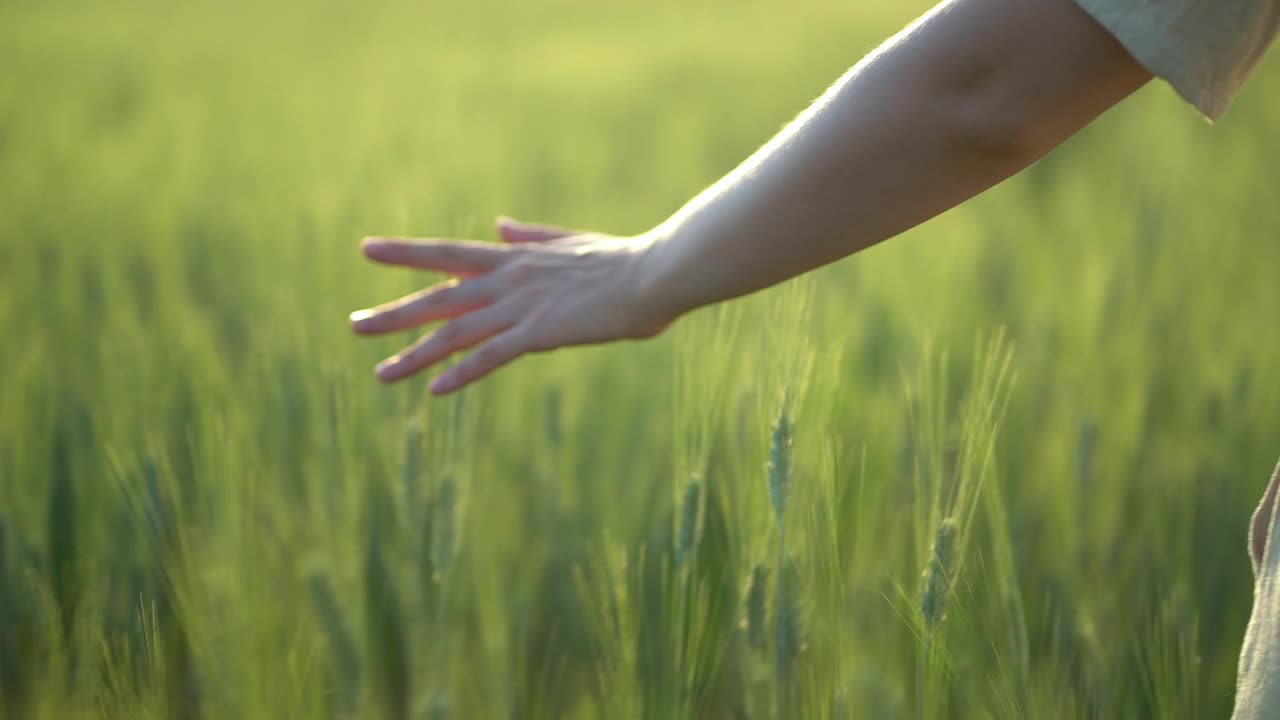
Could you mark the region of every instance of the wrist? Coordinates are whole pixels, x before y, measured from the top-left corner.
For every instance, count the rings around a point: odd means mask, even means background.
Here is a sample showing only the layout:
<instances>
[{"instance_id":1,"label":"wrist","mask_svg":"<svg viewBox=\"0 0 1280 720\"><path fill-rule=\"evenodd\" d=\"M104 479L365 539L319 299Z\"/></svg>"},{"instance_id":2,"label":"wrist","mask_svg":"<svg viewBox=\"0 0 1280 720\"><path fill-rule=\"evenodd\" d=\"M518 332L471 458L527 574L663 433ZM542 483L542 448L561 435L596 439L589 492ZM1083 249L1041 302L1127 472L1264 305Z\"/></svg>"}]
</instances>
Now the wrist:
<instances>
[{"instance_id":1,"label":"wrist","mask_svg":"<svg viewBox=\"0 0 1280 720\"><path fill-rule=\"evenodd\" d=\"M634 294L634 303L641 328L656 328L647 335L657 334L686 313L696 308L687 298L688 294L678 254L681 249L674 229L665 224L637 237L631 272L631 284Z\"/></svg>"}]
</instances>

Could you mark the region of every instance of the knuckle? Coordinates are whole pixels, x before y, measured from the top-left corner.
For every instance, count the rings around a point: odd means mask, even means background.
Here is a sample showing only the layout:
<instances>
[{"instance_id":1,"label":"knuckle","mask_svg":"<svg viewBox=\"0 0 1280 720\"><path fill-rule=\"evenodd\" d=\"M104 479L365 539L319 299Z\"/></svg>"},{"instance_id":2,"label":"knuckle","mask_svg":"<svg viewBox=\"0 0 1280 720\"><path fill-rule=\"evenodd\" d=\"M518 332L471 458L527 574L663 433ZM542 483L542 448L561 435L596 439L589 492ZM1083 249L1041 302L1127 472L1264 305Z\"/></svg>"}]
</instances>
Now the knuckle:
<instances>
[{"instance_id":1,"label":"knuckle","mask_svg":"<svg viewBox=\"0 0 1280 720\"><path fill-rule=\"evenodd\" d=\"M454 322L446 325L439 330L436 335L436 339L440 345L449 345L455 342L459 339L461 333L461 329L458 323Z\"/></svg>"},{"instance_id":2,"label":"knuckle","mask_svg":"<svg viewBox=\"0 0 1280 720\"><path fill-rule=\"evenodd\" d=\"M505 268L505 274L509 280L518 283L526 281L532 278L537 271L537 264L529 257L526 255L513 259Z\"/></svg>"},{"instance_id":3,"label":"knuckle","mask_svg":"<svg viewBox=\"0 0 1280 720\"><path fill-rule=\"evenodd\" d=\"M515 317L526 317L537 305L536 298L529 287L518 287L507 291L504 295L502 301L512 312Z\"/></svg>"},{"instance_id":4,"label":"knuckle","mask_svg":"<svg viewBox=\"0 0 1280 720\"><path fill-rule=\"evenodd\" d=\"M541 303L533 305L527 314L527 321L532 328L539 329L543 329L555 325L555 320L553 316L553 310L546 305Z\"/></svg>"}]
</instances>

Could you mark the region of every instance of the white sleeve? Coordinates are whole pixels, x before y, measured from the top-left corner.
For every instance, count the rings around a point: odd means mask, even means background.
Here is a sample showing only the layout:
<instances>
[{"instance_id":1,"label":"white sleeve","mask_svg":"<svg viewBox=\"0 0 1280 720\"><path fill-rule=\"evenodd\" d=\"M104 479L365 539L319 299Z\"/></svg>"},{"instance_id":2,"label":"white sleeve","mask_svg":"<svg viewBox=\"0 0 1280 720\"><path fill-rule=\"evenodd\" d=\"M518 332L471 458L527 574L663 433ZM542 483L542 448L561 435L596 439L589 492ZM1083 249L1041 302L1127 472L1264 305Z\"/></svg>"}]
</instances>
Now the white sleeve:
<instances>
[{"instance_id":1,"label":"white sleeve","mask_svg":"<svg viewBox=\"0 0 1280 720\"><path fill-rule=\"evenodd\" d=\"M1219 118L1275 40L1280 29L1280 0L1075 0L1077 4L1105 28L1152 74L1168 82L1176 92L1212 121Z\"/></svg>"}]
</instances>

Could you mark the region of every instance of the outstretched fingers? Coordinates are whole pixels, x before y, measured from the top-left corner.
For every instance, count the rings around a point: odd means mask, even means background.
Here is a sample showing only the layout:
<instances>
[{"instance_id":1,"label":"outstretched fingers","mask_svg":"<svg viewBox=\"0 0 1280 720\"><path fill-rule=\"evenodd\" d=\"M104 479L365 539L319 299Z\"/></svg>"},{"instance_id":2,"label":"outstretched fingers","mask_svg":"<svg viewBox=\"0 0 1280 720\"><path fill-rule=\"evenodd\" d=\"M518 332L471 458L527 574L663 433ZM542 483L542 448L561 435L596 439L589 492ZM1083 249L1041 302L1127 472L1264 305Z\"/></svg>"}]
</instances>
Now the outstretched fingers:
<instances>
[{"instance_id":1,"label":"outstretched fingers","mask_svg":"<svg viewBox=\"0 0 1280 720\"><path fill-rule=\"evenodd\" d=\"M456 365L432 381L429 388L433 394L440 395L449 393L478 380L516 359L530 350L527 340L527 334L523 326L517 325L493 337L482 344L469 354Z\"/></svg>"},{"instance_id":2,"label":"outstretched fingers","mask_svg":"<svg viewBox=\"0 0 1280 720\"><path fill-rule=\"evenodd\" d=\"M455 352L469 348L511 327L519 317L520 307L513 301L509 299L457 317L433 333L396 355L383 361L377 368L377 377L384 382L393 382L403 379L439 362Z\"/></svg>"},{"instance_id":3,"label":"outstretched fingers","mask_svg":"<svg viewBox=\"0 0 1280 720\"><path fill-rule=\"evenodd\" d=\"M370 259L382 263L438 271L465 277L487 273L495 268L510 256L510 249L505 246L493 243L459 240L417 239L382 237L365 238L362 244L363 253Z\"/></svg>"},{"instance_id":4,"label":"outstretched fingers","mask_svg":"<svg viewBox=\"0 0 1280 720\"><path fill-rule=\"evenodd\" d=\"M487 275L466 281L450 280L371 309L361 310L351 314L352 329L359 334L375 334L404 330L429 322L456 317L492 303L495 299L492 284Z\"/></svg>"}]
</instances>

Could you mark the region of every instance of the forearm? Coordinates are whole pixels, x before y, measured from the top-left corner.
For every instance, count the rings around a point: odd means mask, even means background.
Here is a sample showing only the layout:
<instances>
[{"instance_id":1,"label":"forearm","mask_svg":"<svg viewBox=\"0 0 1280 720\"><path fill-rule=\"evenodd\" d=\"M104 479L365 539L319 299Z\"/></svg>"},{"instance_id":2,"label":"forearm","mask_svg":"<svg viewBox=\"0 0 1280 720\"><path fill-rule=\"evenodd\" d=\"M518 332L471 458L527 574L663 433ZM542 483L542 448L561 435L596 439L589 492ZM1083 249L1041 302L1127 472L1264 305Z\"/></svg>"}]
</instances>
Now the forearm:
<instances>
[{"instance_id":1,"label":"forearm","mask_svg":"<svg viewBox=\"0 0 1280 720\"><path fill-rule=\"evenodd\" d=\"M655 243L646 260L653 295L675 314L772 285L890 238L960 203L1018 172L1146 81L1149 75L1069 0L958 0L940 6L856 66L786 129L734 171L693 200L654 232Z\"/></svg>"},{"instance_id":2,"label":"forearm","mask_svg":"<svg viewBox=\"0 0 1280 720\"><path fill-rule=\"evenodd\" d=\"M447 272L459 278L351 316L354 330L361 333L393 332L444 319L446 325L378 365L378 377L387 383L408 377L462 349L475 349L430 385L435 394L455 391L524 354L567 346L652 336L687 310L766 287L891 237L976 194L1021 169L1147 80L1149 75L1070 0L952 0L921 20L859 65L768 145L653 231L635 238L499 222L505 244L372 237L363 243L365 255L379 262Z\"/></svg>"}]
</instances>

